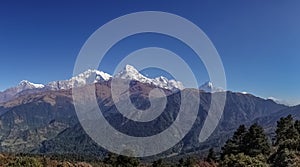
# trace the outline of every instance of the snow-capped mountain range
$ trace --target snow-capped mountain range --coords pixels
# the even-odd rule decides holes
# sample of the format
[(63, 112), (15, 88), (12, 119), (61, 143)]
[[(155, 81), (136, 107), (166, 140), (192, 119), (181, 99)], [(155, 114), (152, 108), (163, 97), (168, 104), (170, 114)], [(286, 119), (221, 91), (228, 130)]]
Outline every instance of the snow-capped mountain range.
[(132, 66), (130, 65), (126, 65), (124, 69), (113, 77), (118, 78), (131, 80), (135, 80), (144, 83), (152, 84), (158, 87), (170, 90), (180, 90), (184, 89), (184, 88), (183, 84), (179, 81), (172, 80), (168, 80), (168, 79), (162, 76), (158, 77), (153, 79), (146, 77), (140, 73), (139, 72), (139, 71)]
[[(141, 74), (137, 69), (130, 65), (126, 65), (122, 71), (113, 76), (107, 73), (93, 69), (90, 69), (82, 73), (67, 80), (53, 81), (45, 85), (32, 83), (26, 80), (22, 80), (17, 86), (9, 88), (2, 92), (0, 92), (0, 103), (3, 102), (8, 101), (16, 97), (22, 93), (33, 92), (48, 90), (65, 90), (70, 89), (74, 87), (79, 87), (83, 86), (87, 84), (95, 83), (103, 81), (108, 81), (113, 78), (116, 78), (130, 80), (135, 80), (144, 83), (150, 84), (155, 86), (161, 88), (173, 91), (181, 90), (184, 89), (184, 85), (179, 81), (174, 80), (170, 80), (162, 76), (155, 78), (149, 78)], [(216, 92), (223, 92), (227, 90), (214, 86), (212, 82), (209, 81), (200, 86), (199, 89), (205, 92), (215, 93)], [(273, 98), (267, 98), (276, 102), (276, 103), (288, 105), (286, 103)], [(246, 94), (243, 91), (242, 94)]]
[(0, 93), (0, 102), (8, 101), (9, 100), (20, 92), (34, 90), (63, 90), (70, 89), (74, 87), (79, 87), (83, 86), (87, 84), (95, 83), (103, 81), (107, 81), (113, 78), (118, 78), (122, 79), (135, 80), (140, 82), (154, 85), (154, 86), (173, 91), (185, 89), (183, 85), (180, 81), (173, 80), (169, 80), (163, 76), (155, 78), (150, 78), (146, 77), (140, 73), (137, 69), (130, 65), (126, 65), (122, 71), (113, 76), (104, 72), (93, 69), (93, 70), (90, 69), (78, 75), (73, 77), (68, 80), (52, 81), (45, 85), (32, 83), (28, 81), (24, 80), (22, 81), (15, 87), (10, 88)]
[[(113, 76), (107, 73), (93, 69), (90, 69), (82, 73), (67, 80), (52, 81), (45, 85), (32, 83), (26, 80), (23, 80), (15, 87), (10, 88), (0, 93), (0, 102), (6, 101), (8, 100), (17, 94), (24, 91), (33, 90), (63, 90), (70, 89), (74, 87), (78, 87), (83, 86), (87, 84), (95, 83), (103, 81), (107, 81), (112, 78), (116, 78), (130, 80), (135, 80), (144, 83), (150, 84), (155, 86), (161, 88), (173, 91), (185, 89), (183, 83), (172, 79), (170, 80), (165, 77), (161, 76), (156, 78), (149, 78), (143, 75), (134, 67), (130, 65), (126, 65), (122, 71)], [(199, 87), (200, 90), (213, 93), (216, 92), (225, 91), (220, 88), (214, 87), (212, 82), (207, 82)]]
[(103, 81), (108, 81), (112, 76), (104, 72), (96, 70), (92, 70), (90, 69), (86, 71), (76, 76), (75, 76), (68, 80), (55, 81), (51, 82), (44, 86), (48, 89), (53, 90), (70, 89), (73, 87), (77, 87), (84, 86), (84, 85), (98, 82)]
[(45, 84), (45, 88), (52, 90), (71, 89), (69, 88), (83, 86), (87, 84), (95, 83), (103, 81), (107, 81), (111, 79), (112, 78), (117, 78), (129, 80), (134, 80), (138, 81), (142, 83), (152, 84), (158, 87), (170, 90), (178, 90), (184, 89), (184, 88), (183, 84), (179, 81), (172, 80), (168, 80), (167, 78), (160, 76), (162, 77), (153, 78), (155, 79), (148, 78), (143, 75), (136, 69), (132, 66), (130, 65), (126, 65), (122, 71), (113, 76), (104, 72), (96, 70), (88, 70), (68, 80), (56, 81), (51, 82), (46, 85)]

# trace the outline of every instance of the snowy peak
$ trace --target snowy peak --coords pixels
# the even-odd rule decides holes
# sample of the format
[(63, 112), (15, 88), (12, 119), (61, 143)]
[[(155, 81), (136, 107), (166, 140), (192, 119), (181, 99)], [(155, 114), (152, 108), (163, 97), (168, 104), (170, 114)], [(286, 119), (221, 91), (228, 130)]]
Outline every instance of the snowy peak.
[(31, 90), (35, 91), (36, 90), (42, 90), (45, 86), (41, 84), (38, 84), (32, 83), (26, 80), (22, 80), (17, 86), (9, 88), (2, 92), (0, 92), (0, 103), (7, 101), (11, 99), (16, 95), (24, 91)]
[(42, 84), (38, 84), (32, 83), (26, 80), (22, 80), (18, 85), (17, 88), (21, 90), (20, 91), (28, 89), (31, 89), (44, 88), (44, 85)]
[(183, 84), (179, 81), (172, 80), (168, 80), (167, 78), (161, 76), (153, 79), (152, 78), (152, 83), (157, 86), (160, 87), (162, 87), (166, 89), (173, 90), (179, 90), (177, 89), (181, 90), (185, 88), (184, 87)]
[(150, 79), (139, 73), (139, 71), (132, 66), (130, 65), (126, 65), (123, 70), (116, 74), (114, 77), (117, 78), (132, 80), (134, 80), (142, 82), (150, 82)]
[(216, 87), (215, 87), (211, 81), (209, 81), (205, 83), (199, 87), (199, 89), (205, 92), (211, 92), (209, 93), (219, 92), (223, 92), (224, 90), (224, 89)]
[(128, 65), (125, 65), (124, 70), (125, 71), (129, 73), (132, 73), (139, 74), (138, 70), (134, 67), (130, 65), (126, 64)]
[(104, 72), (96, 70), (92, 70), (90, 69), (76, 76), (71, 78), (69, 81), (75, 80), (78, 81), (83, 80), (84, 83), (92, 83), (98, 81), (106, 81), (110, 79), (111, 77), (112, 76)]
[(180, 90), (184, 89), (184, 87), (182, 83), (178, 81), (173, 80), (169, 80), (166, 78), (162, 76), (152, 79), (153, 78), (148, 78), (141, 74), (137, 69), (130, 65), (126, 65), (123, 70), (116, 74), (114, 77), (117, 78), (130, 80), (134, 80), (138, 81), (142, 83), (146, 83), (154, 85), (158, 87), (170, 90), (174, 90), (174, 91), (179, 89)]
[(97, 71), (96, 69), (96, 79), (97, 81), (101, 80), (105, 80), (106, 81), (110, 80), (112, 76), (104, 72), (100, 71)]
[(83, 86), (87, 84), (96, 83), (102, 81), (106, 81), (110, 79), (111, 77), (111, 75), (101, 71), (89, 69), (89, 70), (86, 71), (75, 76), (68, 80), (57, 81), (51, 82), (46, 85), (48, 89), (55, 90), (66, 89), (70, 89), (74, 87), (79, 87)]

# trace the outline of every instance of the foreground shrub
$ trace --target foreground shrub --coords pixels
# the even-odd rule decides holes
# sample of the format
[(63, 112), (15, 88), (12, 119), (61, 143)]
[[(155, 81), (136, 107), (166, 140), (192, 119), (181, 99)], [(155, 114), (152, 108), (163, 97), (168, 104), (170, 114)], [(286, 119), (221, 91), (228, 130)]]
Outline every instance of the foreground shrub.
[(26, 166), (31, 167), (42, 167), (41, 161), (40, 163), (36, 158), (30, 157), (17, 157), (14, 161), (9, 163), (8, 166), (9, 167), (28, 167)]
[(232, 154), (228, 156), (227, 154), (224, 159), (221, 163), (220, 166), (223, 167), (268, 167), (268, 166), (265, 162), (264, 157), (261, 155), (259, 155), (255, 157), (251, 157), (242, 153), (235, 155)]

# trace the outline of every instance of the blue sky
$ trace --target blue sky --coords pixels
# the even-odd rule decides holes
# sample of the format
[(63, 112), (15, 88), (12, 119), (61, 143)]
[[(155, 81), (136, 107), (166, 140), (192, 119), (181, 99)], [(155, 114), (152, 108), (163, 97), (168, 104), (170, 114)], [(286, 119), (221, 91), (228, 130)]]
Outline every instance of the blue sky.
[[(294, 0), (286, 1), (274, 0), (216, 1), (212, 0), (204, 1), (151, 0), (151, 1), (130, 0), (74, 1), (13, 1), (1, 1), (0, 10), (0, 77), (0, 90), (16, 85), (19, 81), (25, 79), (38, 83), (45, 83), (55, 80), (67, 79), (71, 77), (76, 57), (81, 47), (90, 35), (101, 26), (107, 22), (122, 15), (140, 11), (151, 10), (168, 12), (173, 13), (188, 19), (197, 25), (206, 33), (217, 49), (222, 59), (226, 74), (228, 89), (236, 91), (246, 91), (264, 97), (272, 96), (277, 98), (300, 102), (300, 79), (299, 75), (300, 69), (299, 65), (300, 61), (300, 1)], [(111, 74), (117, 61), (127, 52), (146, 46), (161, 46), (183, 54), (190, 54), (175, 40), (153, 34), (145, 34), (145, 36), (134, 36), (120, 43), (112, 53), (107, 55), (101, 69)], [(182, 56), (197, 72), (199, 82), (204, 82), (208, 79), (202, 63), (194, 63), (193, 56)], [(168, 41), (166, 46), (164, 40)], [(113, 55), (117, 55), (116, 59)]]

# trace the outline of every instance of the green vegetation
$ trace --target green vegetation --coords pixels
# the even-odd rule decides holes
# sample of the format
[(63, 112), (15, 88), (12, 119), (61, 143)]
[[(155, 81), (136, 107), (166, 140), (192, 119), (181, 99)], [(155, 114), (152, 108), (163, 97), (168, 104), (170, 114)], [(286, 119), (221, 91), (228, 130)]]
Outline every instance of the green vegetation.
[(18, 157), (12, 162), (8, 163), (8, 165), (6, 166), (11, 167), (28, 167), (26, 166), (31, 167), (42, 167), (42, 163), (35, 158), (31, 157)]
[(243, 124), (237, 129), (232, 138), (227, 141), (225, 145), (222, 149), (220, 166), (229, 167), (242, 167), (246, 166), (253, 167), (261, 167), (268, 166), (266, 162), (269, 155), (270, 155), (271, 149), (268, 139), (264, 132), (263, 128), (257, 124), (253, 124), (248, 130)]
[(140, 163), (139, 159), (110, 153), (102, 160), (98, 159), (94, 161), (87, 161), (90, 163), (86, 163), (87, 159), (78, 155), (71, 158), (67, 155), (49, 155), (45, 156), (39, 155), (25, 155), (27, 154), (18, 155), (0, 154), (0, 167), (43, 167), (47, 166), (54, 167), (89, 167), (93, 166), (100, 167), (162, 167), (238, 167), (300, 167), (300, 121), (295, 121), (291, 115), (282, 118), (277, 123), (277, 127), (275, 131), (276, 135), (273, 146), (265, 134), (264, 129), (259, 125), (255, 123), (248, 128), (244, 125), (240, 125), (231, 138), (227, 140), (220, 153), (216, 152), (213, 148), (209, 149), (207, 155), (203, 160), (192, 156), (182, 158), (176, 162), (170, 162), (163, 159), (159, 159), (151, 163), (144, 164)]
[(108, 166), (117, 167), (136, 167), (140, 164), (138, 159), (133, 157), (129, 157), (121, 155), (117, 155), (112, 153), (109, 153), (107, 157), (103, 160), (104, 163), (110, 165)]
[[(58, 160), (53, 157), (49, 156), (45, 157), (46, 156), (34, 155), (26, 155), (22, 154), (20, 155), (4, 154), (0, 154), (0, 166), (3, 167), (89, 167), (93, 166), (89, 163), (81, 162), (77, 162), (69, 160)], [(98, 162), (95, 166), (105, 166), (102, 162)]]
[(294, 167), (300, 166), (300, 129), (299, 127), (300, 123), (297, 119), (295, 122), (290, 114), (288, 117), (282, 118), (277, 122), (276, 137), (276, 141), (275, 146), (276, 152), (274, 152), (272, 156), (269, 158), (269, 162), (271, 163), (273, 167), (284, 167), (289, 166)]
[(235, 155), (234, 154), (226, 155), (224, 159), (221, 163), (220, 166), (225, 167), (265, 167), (269, 166), (265, 163), (265, 161), (264, 157), (260, 155), (258, 156), (252, 157), (244, 154), (244, 153), (240, 153)]
[(254, 124), (247, 130), (245, 126), (241, 125), (236, 131), (231, 139), (228, 140), (222, 150), (220, 164), (220, 166), (225, 167), (229, 166), (234, 167), (241, 167), (245, 166), (254, 167), (258, 166), (285, 167), (300, 167), (300, 121), (294, 121), (292, 115), (287, 115), (289, 116), (281, 118), (277, 123), (276, 134), (276, 140), (273, 146), (270, 146), (269, 142), (262, 128), (258, 124)]
[(267, 136), (264, 133), (264, 131), (262, 127), (257, 124), (253, 124), (248, 131), (244, 125), (241, 125), (234, 134), (232, 138), (227, 141), (225, 145), (222, 149), (223, 151), (221, 155), (222, 159), (224, 159), (225, 155), (231, 155), (231, 154), (235, 155), (240, 153), (244, 153), (244, 154), (249, 156), (254, 157), (261, 154), (267, 156), (270, 154), (270, 146), (268, 142)]

